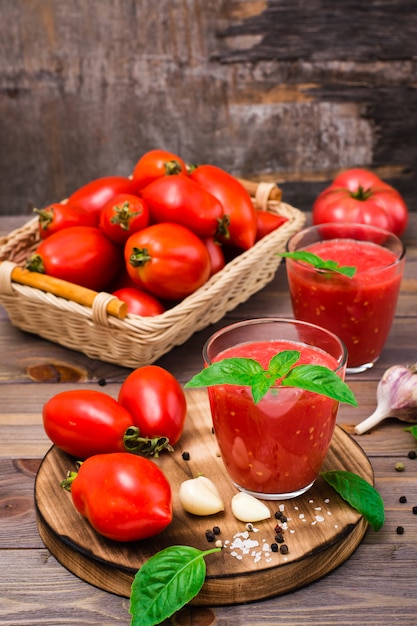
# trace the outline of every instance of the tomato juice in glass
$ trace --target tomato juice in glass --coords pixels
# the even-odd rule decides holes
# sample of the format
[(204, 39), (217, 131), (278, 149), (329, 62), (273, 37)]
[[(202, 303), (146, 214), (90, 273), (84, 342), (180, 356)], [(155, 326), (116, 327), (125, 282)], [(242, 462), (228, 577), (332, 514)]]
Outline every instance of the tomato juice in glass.
[[(335, 425), (339, 402), (323, 395), (296, 388), (284, 387), (274, 387), (255, 405), (250, 387), (231, 385), (215, 385), (208, 388), (208, 392), (214, 430), (224, 465), (234, 485), (241, 490), (263, 499), (284, 499), (294, 497), (308, 490), (316, 479), (329, 448)], [(237, 323), (215, 333), (204, 346), (203, 354), (206, 365), (229, 357), (249, 357), (258, 361), (266, 369), (271, 358), (283, 350), (299, 350), (301, 354), (298, 364), (306, 363), (324, 365), (336, 372), (343, 380), (346, 363), (346, 350), (339, 338), (325, 330), (316, 326), (293, 320), (268, 318)]]
[(290, 238), (287, 247), (289, 252), (307, 250), (326, 260), (333, 260), (342, 265), (356, 266), (356, 274), (351, 278), (335, 272), (318, 269), (302, 261), (286, 258), (286, 265), (294, 317), (327, 328), (340, 337), (348, 349), (348, 373), (363, 371), (373, 365), (381, 353), (390, 331), (395, 312), (405, 261), (404, 247), (398, 237), (383, 230), (366, 225), (338, 224), (326, 224), (305, 229)]

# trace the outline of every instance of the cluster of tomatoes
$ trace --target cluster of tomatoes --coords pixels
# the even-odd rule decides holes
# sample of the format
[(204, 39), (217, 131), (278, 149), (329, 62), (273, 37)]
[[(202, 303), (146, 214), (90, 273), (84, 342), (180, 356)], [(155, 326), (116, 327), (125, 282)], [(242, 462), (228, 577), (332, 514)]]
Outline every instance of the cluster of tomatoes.
[(214, 274), (224, 267), (229, 258), (252, 247), (258, 240), (285, 222), (286, 218), (264, 211), (257, 211), (248, 192), (239, 181), (221, 168), (211, 165), (189, 166), (179, 155), (159, 149), (146, 152), (137, 162), (130, 177), (110, 176), (94, 180), (75, 191), (64, 203), (55, 203), (38, 212), (41, 241), (35, 253), (27, 262), (27, 269), (40, 272), (98, 291), (108, 290), (127, 303), (129, 313), (141, 315), (159, 315), (170, 304), (180, 301), (200, 287)]
[(166, 476), (151, 457), (155, 457), (165, 448), (171, 449), (181, 437), (185, 423), (187, 408), (185, 394), (179, 382), (165, 369), (155, 365), (148, 365), (137, 369), (128, 375), (120, 388), (117, 400), (102, 391), (87, 389), (70, 390), (58, 393), (46, 402), (43, 409), (43, 423), (46, 434), (57, 447), (76, 459), (79, 467), (78, 471), (70, 473), (61, 485), (70, 491), (74, 506), (90, 523), (95, 530), (106, 538), (123, 542), (139, 540), (155, 535), (168, 526), (172, 520), (172, 496), (170, 484)]

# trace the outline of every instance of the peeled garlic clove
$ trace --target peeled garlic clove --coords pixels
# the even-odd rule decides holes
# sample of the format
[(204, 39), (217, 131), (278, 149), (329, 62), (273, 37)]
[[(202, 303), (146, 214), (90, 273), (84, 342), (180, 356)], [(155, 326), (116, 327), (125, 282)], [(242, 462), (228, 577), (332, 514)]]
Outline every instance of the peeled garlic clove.
[(264, 503), (252, 496), (243, 492), (239, 492), (233, 496), (231, 503), (232, 512), (237, 519), (244, 522), (258, 522), (270, 518), (271, 514), (270, 510)]
[(184, 509), (188, 512), (193, 514), (202, 516), (215, 514), (224, 510), (224, 503), (215, 485), (211, 480), (204, 476), (198, 476), (197, 478), (186, 480), (181, 484), (179, 492), (179, 499)]

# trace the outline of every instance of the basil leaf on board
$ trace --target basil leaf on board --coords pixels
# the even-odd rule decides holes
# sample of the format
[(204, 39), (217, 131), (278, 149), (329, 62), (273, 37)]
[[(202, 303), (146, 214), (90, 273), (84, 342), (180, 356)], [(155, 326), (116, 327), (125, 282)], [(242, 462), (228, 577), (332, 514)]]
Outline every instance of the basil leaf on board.
[(131, 626), (153, 626), (159, 624), (181, 608), (197, 595), (204, 583), (206, 572), (205, 556), (211, 553), (220, 552), (221, 548), (214, 548), (203, 552), (195, 548), (187, 546), (171, 546), (157, 553), (145, 562), (137, 573), (132, 584), (129, 613), (132, 615)]
[(345, 501), (362, 514), (372, 527), (375, 532), (381, 529), (385, 521), (384, 508), (384, 503), (380, 495), (372, 485), (358, 475), (351, 472), (339, 470), (331, 470), (333, 471), (322, 472), (321, 475), (327, 483), (333, 487)]
[(297, 260), (302, 261), (311, 265), (317, 269), (338, 273), (351, 278), (356, 274), (356, 267), (352, 266), (340, 266), (338, 262), (331, 260), (324, 260), (320, 257), (308, 251), (296, 251), (294, 252), (280, 253), (280, 256)]
[(284, 350), (273, 357), (270, 361), (268, 370), (264, 370), (260, 363), (253, 359), (243, 357), (223, 359), (206, 367), (185, 384), (185, 388), (204, 387), (227, 384), (251, 387), (253, 399), (256, 405), (274, 384), (277, 391), (280, 386), (296, 387), (324, 395), (336, 400), (357, 406), (356, 400), (352, 391), (332, 370), (323, 366), (306, 364), (293, 367), (300, 357), (300, 351)]
[(411, 432), (415, 439), (416, 438), (417, 440), (417, 425), (413, 425), (415, 426), (411, 426), (404, 429), (404, 431), (409, 432)]

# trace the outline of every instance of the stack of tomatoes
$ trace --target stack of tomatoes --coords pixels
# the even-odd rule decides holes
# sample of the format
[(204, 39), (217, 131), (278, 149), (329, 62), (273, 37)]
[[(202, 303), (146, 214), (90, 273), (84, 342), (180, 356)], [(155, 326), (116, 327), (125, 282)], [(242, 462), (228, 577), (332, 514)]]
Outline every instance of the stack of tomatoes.
[(146, 152), (135, 165), (131, 177), (109, 176), (94, 180), (74, 192), (65, 203), (55, 203), (38, 212), (41, 243), (27, 263), (27, 269), (41, 272), (98, 291), (108, 290), (127, 303), (129, 312), (140, 315), (159, 315), (170, 304), (180, 301), (200, 287), (214, 274), (223, 268), (229, 258), (252, 247), (259, 239), (280, 226), (287, 218), (255, 209), (250, 195), (238, 180), (220, 168), (212, 165), (190, 166), (178, 155), (159, 149)]
[(181, 437), (185, 423), (187, 408), (185, 394), (179, 382), (166, 369), (150, 364), (137, 369), (130, 373), (121, 386), (117, 400), (99, 390), (81, 389), (60, 392), (47, 401), (43, 409), (43, 421), (45, 432), (56, 447), (78, 460), (79, 472), (71, 472), (61, 485), (70, 491), (75, 508), (87, 519), (95, 530), (109, 539), (126, 542), (147, 538), (160, 532), (169, 525), (172, 519), (172, 497), (170, 483), (161, 469), (151, 457), (156, 457), (164, 449), (172, 450)]

